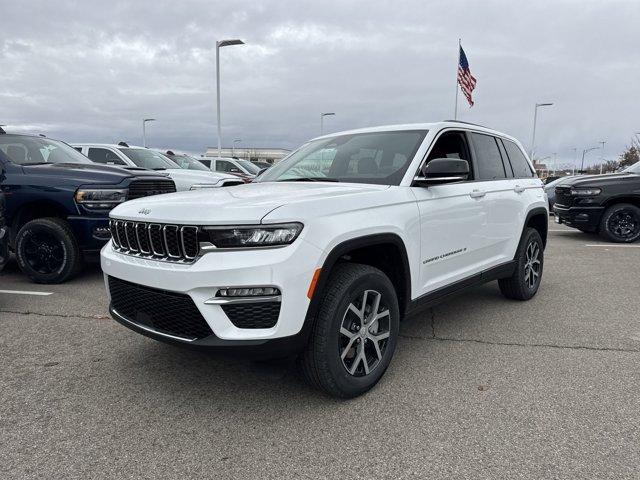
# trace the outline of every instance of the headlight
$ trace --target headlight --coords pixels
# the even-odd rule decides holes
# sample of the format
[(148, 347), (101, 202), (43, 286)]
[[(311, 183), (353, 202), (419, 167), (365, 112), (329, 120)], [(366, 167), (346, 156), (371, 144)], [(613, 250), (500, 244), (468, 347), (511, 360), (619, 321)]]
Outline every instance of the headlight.
[(591, 196), (596, 196), (600, 194), (601, 193), (601, 189), (597, 188), (572, 188), (570, 192), (571, 196), (580, 196), (584, 197)]
[(190, 187), (190, 190), (196, 190), (212, 188), (217, 188), (218, 186), (217, 182), (216, 184), (195, 184)]
[(202, 231), (203, 237), (201, 240), (211, 243), (214, 247), (219, 249), (269, 247), (288, 245), (294, 241), (302, 230), (303, 225), (299, 223), (288, 223), (275, 225), (215, 227), (203, 227)]
[(91, 189), (79, 188), (75, 194), (75, 201), (79, 204), (81, 204), (90, 209), (110, 209), (126, 200), (127, 193), (127, 189)]

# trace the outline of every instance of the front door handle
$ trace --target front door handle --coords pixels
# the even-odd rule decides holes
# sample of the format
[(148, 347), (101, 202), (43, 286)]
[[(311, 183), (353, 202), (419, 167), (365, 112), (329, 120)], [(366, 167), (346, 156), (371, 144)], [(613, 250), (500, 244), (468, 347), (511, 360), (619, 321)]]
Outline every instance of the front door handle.
[(517, 193), (523, 193), (525, 191), (525, 187), (524, 187), (517, 185), (514, 187), (514, 191)]
[(487, 192), (475, 189), (469, 194), (471, 198), (481, 198), (485, 196)]

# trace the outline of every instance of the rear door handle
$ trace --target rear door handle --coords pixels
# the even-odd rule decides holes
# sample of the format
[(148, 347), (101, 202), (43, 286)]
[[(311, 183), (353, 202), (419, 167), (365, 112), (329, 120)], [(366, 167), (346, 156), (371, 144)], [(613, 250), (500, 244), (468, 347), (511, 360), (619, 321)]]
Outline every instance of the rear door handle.
[(475, 189), (469, 194), (471, 198), (481, 198), (485, 196), (487, 192)]
[(525, 187), (524, 187), (517, 185), (514, 187), (514, 191), (517, 193), (523, 193), (525, 191)]

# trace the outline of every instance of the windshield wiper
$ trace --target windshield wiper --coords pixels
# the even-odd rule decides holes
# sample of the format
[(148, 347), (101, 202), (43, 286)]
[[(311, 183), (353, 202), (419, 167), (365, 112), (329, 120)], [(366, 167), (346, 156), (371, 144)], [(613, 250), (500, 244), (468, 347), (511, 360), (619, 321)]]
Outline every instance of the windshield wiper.
[(157, 171), (166, 170), (166, 168), (164, 167), (158, 167), (156, 168), (152, 168), (152, 170)]
[(28, 163), (24, 163), (20, 165), (27, 166), (40, 165), (49, 164), (49, 162), (30, 162)]
[(301, 182), (305, 181), (316, 182), (339, 182), (340, 180), (335, 178), (327, 177), (297, 177), (299, 178), (294, 178), (288, 179), (278, 180), (278, 182)]

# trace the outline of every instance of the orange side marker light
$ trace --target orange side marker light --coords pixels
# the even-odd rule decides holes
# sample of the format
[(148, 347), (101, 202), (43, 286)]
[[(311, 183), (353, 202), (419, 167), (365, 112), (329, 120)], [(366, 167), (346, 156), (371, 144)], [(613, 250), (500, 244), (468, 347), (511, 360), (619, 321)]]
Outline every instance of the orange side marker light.
[(312, 299), (321, 270), (321, 268), (317, 268), (314, 273), (307, 293), (307, 298)]

